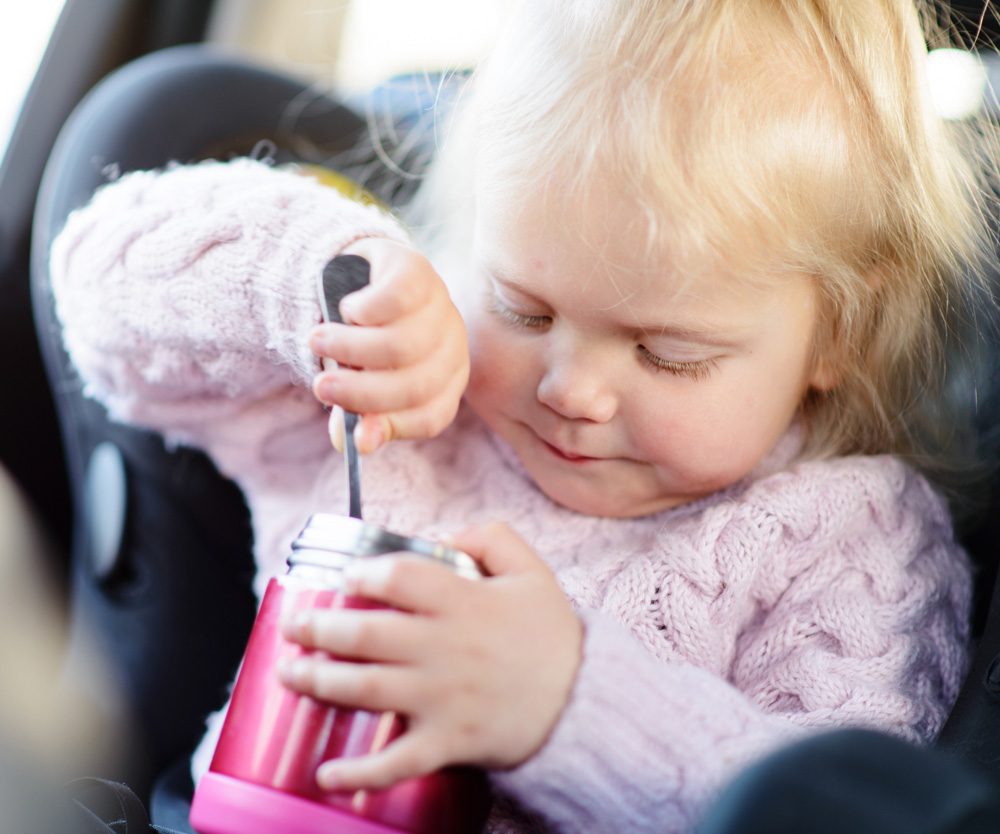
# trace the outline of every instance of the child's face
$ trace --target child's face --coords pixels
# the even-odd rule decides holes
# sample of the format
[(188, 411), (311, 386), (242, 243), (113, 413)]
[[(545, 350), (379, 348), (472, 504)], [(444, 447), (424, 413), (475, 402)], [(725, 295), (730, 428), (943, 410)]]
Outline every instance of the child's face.
[(655, 263), (630, 228), (619, 204), (579, 213), (584, 227), (568, 231), (558, 219), (560, 206), (529, 200), (511, 208), (479, 195), (474, 264), (488, 291), (467, 315), (473, 368), (466, 398), (489, 426), (512, 446), (539, 487), (557, 503), (586, 514), (620, 517), (645, 515), (680, 505), (729, 485), (747, 474), (784, 434), (810, 386), (823, 387), (810, 361), (817, 316), (815, 290), (806, 278), (785, 278), (763, 288), (718, 272), (685, 279), (668, 262)]

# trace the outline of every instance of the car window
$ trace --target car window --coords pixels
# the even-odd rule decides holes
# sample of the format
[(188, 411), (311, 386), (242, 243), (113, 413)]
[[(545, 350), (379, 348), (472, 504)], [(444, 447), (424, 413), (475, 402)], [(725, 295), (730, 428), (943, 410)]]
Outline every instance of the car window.
[(472, 67), (486, 51), (512, 0), (422, 0), (416, 3), (411, 0), (270, 0), (266, 3), (248, 3), (244, 0), (216, 0), (206, 39), (315, 81), (320, 86), (333, 86), (344, 89), (366, 89), (396, 74)]
[(57, 19), (65, 0), (31, 0), (27, 2), (8, 4), (4, 11), (4, 24), (0, 29), (0, 77), (4, 80), (0, 86), (0, 159), (4, 154), (26, 94), (34, 77)]
[[(347, 12), (335, 75), (338, 85), (348, 88), (366, 88), (398, 73), (433, 71), (447, 69), (470, 68), (485, 54), (510, 5), (509, 0), (479, 0), (473, 4), (465, 0), (427, 0), (418, 4), (408, 0), (352, 0)], [(386, 21), (394, 21), (392, 26), (386, 25)]]

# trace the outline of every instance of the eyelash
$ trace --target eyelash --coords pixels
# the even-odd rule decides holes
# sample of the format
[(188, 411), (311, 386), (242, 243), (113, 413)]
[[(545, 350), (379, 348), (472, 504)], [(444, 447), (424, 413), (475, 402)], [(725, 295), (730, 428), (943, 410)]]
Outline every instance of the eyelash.
[(515, 312), (506, 307), (494, 294), (489, 297), (489, 309), (503, 321), (517, 327), (529, 329), (537, 329), (545, 326), (552, 321), (549, 316), (527, 315)]
[(666, 372), (676, 376), (689, 378), (695, 381), (700, 381), (706, 379), (717, 365), (717, 359), (708, 359), (691, 362), (679, 363), (664, 359), (652, 353), (642, 345), (638, 345), (637, 349), (643, 362), (655, 372)]
[[(707, 378), (718, 363), (716, 359), (710, 359), (681, 363), (664, 359), (651, 352), (644, 345), (638, 345), (637, 350), (643, 363), (655, 372), (665, 372), (675, 376), (688, 378), (697, 381)], [(489, 297), (489, 309), (503, 321), (513, 326), (526, 329), (539, 329), (552, 322), (550, 316), (528, 315), (518, 313), (505, 307), (495, 295)]]

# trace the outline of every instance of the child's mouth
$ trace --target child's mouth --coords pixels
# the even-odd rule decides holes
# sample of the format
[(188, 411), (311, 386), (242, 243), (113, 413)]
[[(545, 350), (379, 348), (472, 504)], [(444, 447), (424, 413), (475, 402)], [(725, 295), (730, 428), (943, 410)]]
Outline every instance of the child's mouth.
[(599, 460), (598, 458), (589, 457), (572, 453), (561, 449), (546, 441), (542, 440), (542, 442), (554, 456), (561, 459), (569, 462), (580, 463)]

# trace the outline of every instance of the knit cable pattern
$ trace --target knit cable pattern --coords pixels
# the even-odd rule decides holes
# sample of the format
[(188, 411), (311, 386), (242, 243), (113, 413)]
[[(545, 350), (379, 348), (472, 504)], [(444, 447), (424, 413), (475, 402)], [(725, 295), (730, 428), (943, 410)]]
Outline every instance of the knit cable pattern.
[[(492, 778), (502, 794), (491, 832), (677, 832), (686, 830), (734, 770), (802, 733), (845, 726), (871, 726), (918, 742), (933, 738), (955, 698), (965, 668), (970, 586), (967, 559), (954, 542), (945, 506), (922, 477), (891, 457), (796, 462), (796, 426), (747, 479), (693, 504), (653, 516), (627, 520), (585, 517), (554, 504), (534, 486), (510, 449), (464, 407), (452, 427), (433, 441), (392, 444), (365, 462), (366, 517), (401, 532), (429, 535), (496, 518), (508, 522), (546, 559), (586, 624), (584, 656), (569, 704), (544, 748), (526, 764)], [(160, 430), (169, 440), (204, 448), (244, 490), (253, 514), (259, 590), (280, 570), (290, 541), (311, 512), (342, 512), (347, 500), (341, 458), (328, 447), (325, 413), (306, 388), (317, 367), (303, 336), (319, 319), (314, 275), (350, 241), (372, 234), (407, 239), (393, 219), (300, 177), (244, 160), (132, 174), (102, 189), (90, 205), (74, 213), (52, 249), (51, 273), (66, 345), (87, 393), (105, 403), (113, 417)], [(208, 766), (221, 714), (215, 715), (193, 766), (197, 776)]]

